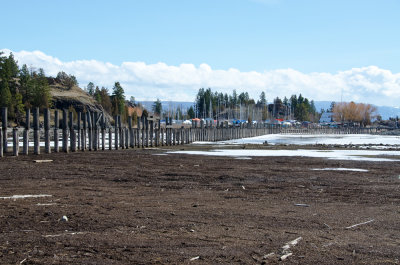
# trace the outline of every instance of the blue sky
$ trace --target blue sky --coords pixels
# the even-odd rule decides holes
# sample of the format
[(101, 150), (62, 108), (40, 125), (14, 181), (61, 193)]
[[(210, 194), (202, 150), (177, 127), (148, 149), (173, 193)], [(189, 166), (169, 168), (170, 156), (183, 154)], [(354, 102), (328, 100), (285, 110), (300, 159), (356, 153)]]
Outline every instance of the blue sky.
[(244, 71), (261, 71), (282, 68), (292, 68), (304, 72), (334, 72), (351, 68), (373, 65), (400, 73), (400, 36), (399, 32), (400, 20), (400, 0), (346, 0), (253, 0), (188, 0), (176, 1), (172, 0), (120, 1), (2, 1), (2, 21), (12, 21), (8, 27), (2, 27), (1, 47), (13, 50), (39, 50), (65, 61), (81, 59), (92, 59), (119, 64), (125, 61), (142, 61), (148, 63), (164, 62), (170, 65), (178, 65), (182, 63), (207, 64), (216, 69), (227, 69), (232, 67)]
[[(287, 71), (292, 69), (308, 77), (313, 73), (325, 74), (334, 76), (354, 68), (363, 69), (361, 76), (370, 75), (370, 66), (381, 71), (390, 71), (389, 78), (391, 92), (384, 94), (384, 85), (380, 84), (381, 94), (393, 98), (394, 86), (400, 86), (400, 82), (396, 73), (400, 73), (400, 36), (399, 32), (400, 18), (400, 1), (394, 0), (238, 0), (200, 0), (92, 1), (48, 1), (44, 0), (32, 1), (0, 1), (3, 21), (7, 21), (7, 26), (3, 27), (0, 48), (13, 51), (21, 63), (37, 63), (48, 72), (55, 71), (54, 66), (47, 66), (42, 59), (28, 59), (17, 53), (23, 51), (39, 51), (60, 61), (59, 67), (73, 72), (82, 85), (99, 75), (88, 73), (82, 68), (71, 68), (71, 64), (83, 61), (94, 61), (119, 67), (125, 62), (143, 62), (147, 65), (164, 64), (173, 72), (183, 64), (190, 64), (199, 70), (204, 63), (214, 71), (236, 69), (241, 74), (257, 72), (261, 75), (283, 69)], [(228, 91), (234, 89), (254, 89), (254, 97), (265, 88), (271, 97), (280, 93), (274, 91), (287, 87), (286, 93), (312, 94), (310, 82), (314, 85), (314, 79), (286, 85), (283, 81), (277, 86), (272, 86), (270, 81), (256, 86), (260, 81), (245, 83), (242, 79), (239, 86), (224, 86), (222, 82), (200, 82), (193, 84), (192, 92), (202, 84)], [(149, 90), (142, 85), (126, 81), (128, 94), (136, 94), (142, 98), (151, 99), (141, 92)], [(355, 90), (348, 89), (348, 93), (370, 93), (372, 88), (357, 82)], [(176, 87), (176, 82), (169, 85), (165, 83), (161, 84), (154, 82), (158, 89)], [(372, 76), (364, 79), (377, 83), (381, 78), (375, 71)], [(353, 100), (368, 100), (367, 95), (357, 95)], [(100, 81), (109, 87), (116, 80)], [(328, 95), (316, 97), (324, 100), (331, 100)], [(332, 82), (345, 86), (341, 80)], [(295, 83), (297, 76), (288, 78)], [(175, 76), (174, 80), (181, 77), (186, 73)], [(136, 80), (143, 80), (143, 76), (137, 76)], [(150, 86), (151, 80), (147, 80), (145, 85)], [(189, 99), (189, 94), (181, 98)], [(140, 87), (136, 92), (134, 85)], [(371, 94), (372, 99), (378, 94)]]

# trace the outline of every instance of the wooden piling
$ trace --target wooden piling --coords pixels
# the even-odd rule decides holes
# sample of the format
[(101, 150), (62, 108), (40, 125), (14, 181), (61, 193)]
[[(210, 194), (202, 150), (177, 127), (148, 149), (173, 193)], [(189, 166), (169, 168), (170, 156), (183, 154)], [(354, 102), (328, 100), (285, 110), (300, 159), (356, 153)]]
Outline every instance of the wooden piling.
[(2, 136), (3, 138), (3, 130), (0, 130), (0, 157), (3, 157), (4, 156), (3, 151), (3, 143), (2, 138), (3, 140)]
[(18, 128), (13, 128), (13, 156), (18, 156), (19, 150), (19, 141)]
[(130, 116), (128, 117), (128, 121), (129, 137), (129, 145), (132, 149), (133, 148), (135, 147), (134, 140), (134, 131), (132, 125), (132, 117)]
[(54, 152), (59, 152), (59, 119), (59, 114), (58, 110), (55, 110), (54, 115)]
[(82, 136), (82, 143), (81, 150), (84, 151), (86, 150), (87, 146), (87, 113), (83, 113), (82, 118), (83, 127)]
[(141, 118), (137, 117), (137, 121), (138, 125), (137, 123), (136, 137), (137, 137), (136, 139), (137, 147), (140, 148), (140, 138), (141, 122)]
[(118, 120), (119, 116), (117, 114), (115, 117), (115, 131), (114, 135), (115, 139), (115, 150), (118, 150), (119, 148), (119, 135), (118, 122), (119, 124)]
[(29, 151), (29, 139), (30, 121), (30, 109), (26, 109), (26, 116), (25, 125), (23, 133), (23, 153), (24, 155), (28, 155)]
[(105, 137), (106, 125), (104, 112), (102, 112), (101, 115), (101, 133), (102, 137), (101, 139), (102, 145), (101, 143), (102, 147), (103, 152), (105, 149)]
[(154, 138), (153, 140), (154, 132), (154, 120), (153, 116), (151, 120), (150, 121), (150, 125), (149, 123), (150, 129), (150, 147), (151, 147), (155, 146), (153, 144)]
[(3, 149), (3, 153), (7, 153), (8, 151), (7, 134), (8, 116), (7, 111), (7, 107), (2, 107), (2, 129), (3, 133), (1, 141), (2, 141)]
[(156, 145), (157, 147), (160, 146), (160, 135), (162, 131), (161, 130), (161, 121), (159, 118), (157, 121), (157, 125), (156, 140)]
[(108, 136), (109, 146), (109, 150), (112, 150), (112, 138), (113, 140), (112, 135), (112, 127), (110, 126), (108, 130)]
[(33, 114), (33, 120), (34, 138), (34, 154), (40, 154), (40, 135), (39, 118), (39, 108), (35, 108)]
[(69, 120), (70, 138), (70, 146), (71, 152), (75, 152), (76, 150), (76, 134), (74, 128), (73, 116), (73, 112), (69, 112)]
[(129, 132), (128, 128), (125, 127), (124, 130), (125, 128), (125, 149), (129, 149), (130, 145), (129, 147)]
[(82, 140), (81, 142), (82, 139), (81, 134), (81, 112), (79, 112), (81, 111), (77, 112), (77, 149), (79, 150), (83, 149), (81, 147)]
[(145, 145), (147, 147), (149, 147), (149, 119), (148, 121), (147, 117), (145, 117), (145, 134), (146, 138)]
[(141, 116), (142, 128), (142, 132), (141, 147), (144, 148), (145, 144), (145, 131), (144, 133), (145, 127), (145, 117), (143, 116)]
[(125, 128), (121, 128), (120, 131), (121, 131), (120, 136), (120, 147), (123, 149), (125, 149)]
[(120, 142), (119, 141), (119, 146), (122, 148), (124, 148), (123, 135), (121, 134), (123, 134), (122, 130), (123, 132), (122, 124), (122, 120), (120, 115), (118, 115), (118, 131)]
[(51, 153), (50, 144), (50, 112), (48, 108), (47, 108), (45, 109), (44, 110), (44, 124), (45, 142), (45, 153)]
[(88, 150), (91, 151), (92, 151), (93, 147), (93, 127), (92, 114), (88, 111), (86, 116), (87, 122), (88, 140), (87, 139), (88, 145)]
[(165, 133), (163, 128), (160, 127), (161, 137), (161, 146), (164, 146), (164, 133)]
[(68, 129), (67, 114), (67, 110), (65, 109), (63, 109), (63, 114), (62, 131), (62, 151), (68, 153)]
[(97, 112), (93, 112), (93, 118), (92, 122), (93, 126), (93, 150), (96, 151), (98, 150), (98, 123), (97, 125), (98, 114)]

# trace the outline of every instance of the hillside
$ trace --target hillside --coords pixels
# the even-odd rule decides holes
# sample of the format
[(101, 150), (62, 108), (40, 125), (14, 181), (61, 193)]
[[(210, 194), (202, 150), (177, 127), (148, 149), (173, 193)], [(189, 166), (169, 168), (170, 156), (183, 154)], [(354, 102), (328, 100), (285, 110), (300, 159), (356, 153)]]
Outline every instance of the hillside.
[(79, 87), (75, 86), (69, 89), (56, 82), (53, 78), (49, 78), (50, 91), (52, 98), (53, 106), (58, 109), (67, 109), (72, 106), (77, 111), (82, 111), (86, 110), (93, 111), (103, 111), (102, 106), (98, 103), (88, 94)]

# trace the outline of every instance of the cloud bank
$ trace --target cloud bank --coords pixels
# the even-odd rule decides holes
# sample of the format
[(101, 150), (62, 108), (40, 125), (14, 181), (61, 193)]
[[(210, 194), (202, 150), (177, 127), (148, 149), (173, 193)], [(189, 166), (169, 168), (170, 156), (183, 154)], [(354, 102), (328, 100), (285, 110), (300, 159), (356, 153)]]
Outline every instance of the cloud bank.
[[(198, 66), (191, 64), (182, 64), (178, 66), (172, 66), (164, 63), (148, 64), (144, 62), (124, 62), (120, 65), (94, 60), (80, 60), (64, 62), (55, 57), (46, 54), (40, 51), (12, 51), (20, 66), (24, 64), (37, 68), (43, 68), (47, 75), (56, 76), (59, 70), (76, 76), (82, 88), (91, 81), (97, 85), (107, 87), (111, 90), (115, 81), (119, 81), (125, 90), (126, 96), (134, 96), (139, 100), (154, 100), (159, 97), (161, 100), (194, 101), (198, 89), (202, 87), (206, 88), (210, 87), (214, 91), (219, 91), (231, 93), (234, 88), (238, 93), (248, 91), (251, 97), (258, 99), (261, 92), (265, 92), (269, 101), (276, 97), (289, 97), (293, 94), (301, 94), (316, 101), (341, 101), (352, 101), (390, 106), (399, 106), (400, 100), (400, 73), (396, 73), (374, 66), (370, 66), (331, 73), (316, 72), (307, 74), (291, 69), (282, 69), (260, 72), (253, 71), (243, 72), (233, 68), (226, 70), (215, 70), (205, 63)], [(8, 54), (10, 50), (3, 49), (2, 51)]]

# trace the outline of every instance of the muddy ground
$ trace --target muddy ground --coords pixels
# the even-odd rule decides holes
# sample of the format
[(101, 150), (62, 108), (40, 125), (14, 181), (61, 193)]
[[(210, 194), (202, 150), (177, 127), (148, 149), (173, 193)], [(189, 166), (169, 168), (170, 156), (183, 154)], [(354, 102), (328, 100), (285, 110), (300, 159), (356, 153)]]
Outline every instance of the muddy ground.
[[(395, 162), (362, 162), (293, 157), (255, 157), (250, 160), (242, 160), (226, 157), (212, 157), (170, 154), (157, 155), (164, 152), (160, 149), (138, 150), (126, 150), (11, 157), (0, 158), (0, 196), (25, 195), (52, 195), (45, 197), (17, 199), (0, 198), (0, 264), (7, 264), (376, 264), (400, 264), (400, 164)], [(337, 167), (367, 169), (369, 172), (313, 171), (312, 168), (333, 168)], [(54, 160), (46, 163), (34, 163), (41, 158)], [(69, 221), (62, 220), (65, 215)]]

